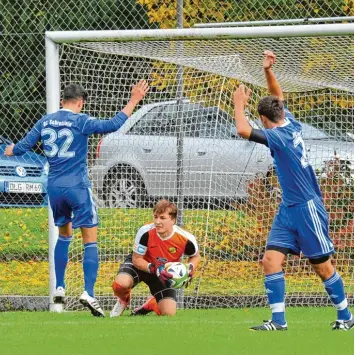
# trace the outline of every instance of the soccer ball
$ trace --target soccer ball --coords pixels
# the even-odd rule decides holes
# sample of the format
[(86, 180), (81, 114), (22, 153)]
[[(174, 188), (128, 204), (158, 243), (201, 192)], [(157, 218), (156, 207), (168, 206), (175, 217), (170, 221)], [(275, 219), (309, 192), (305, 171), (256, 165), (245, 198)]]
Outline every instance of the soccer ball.
[(180, 262), (168, 262), (170, 263), (166, 263), (164, 268), (165, 270), (173, 275), (172, 279), (170, 279), (170, 283), (169, 287), (177, 289), (183, 287), (186, 283), (188, 279), (189, 275), (189, 273), (188, 269), (186, 265)]

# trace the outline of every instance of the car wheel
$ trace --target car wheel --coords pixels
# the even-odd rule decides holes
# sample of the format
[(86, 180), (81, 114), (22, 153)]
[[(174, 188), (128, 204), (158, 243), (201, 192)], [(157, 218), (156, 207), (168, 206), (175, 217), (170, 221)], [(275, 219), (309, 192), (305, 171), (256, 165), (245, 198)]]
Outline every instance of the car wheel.
[(144, 202), (146, 199), (147, 195), (142, 178), (139, 175), (135, 170), (130, 167), (127, 167), (113, 172), (108, 176), (106, 184), (105, 203), (106, 206), (112, 208), (134, 208), (143, 207)]

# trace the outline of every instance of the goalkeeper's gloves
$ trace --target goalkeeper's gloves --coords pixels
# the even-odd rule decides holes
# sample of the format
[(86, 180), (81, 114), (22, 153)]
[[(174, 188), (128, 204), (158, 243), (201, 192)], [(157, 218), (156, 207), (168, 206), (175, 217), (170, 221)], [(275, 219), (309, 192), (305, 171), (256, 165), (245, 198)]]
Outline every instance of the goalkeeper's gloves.
[(174, 276), (171, 273), (167, 272), (164, 268), (165, 264), (161, 264), (158, 266), (155, 265), (151, 263), (148, 264), (148, 269), (149, 273), (154, 274), (160, 279), (163, 284), (169, 287), (170, 283), (170, 279)]
[(185, 287), (188, 287), (192, 282), (194, 275), (194, 267), (192, 263), (190, 263), (189, 262), (188, 267), (189, 276)]
[(148, 273), (153, 274), (157, 273), (156, 272), (156, 268), (155, 264), (151, 263), (148, 263)]

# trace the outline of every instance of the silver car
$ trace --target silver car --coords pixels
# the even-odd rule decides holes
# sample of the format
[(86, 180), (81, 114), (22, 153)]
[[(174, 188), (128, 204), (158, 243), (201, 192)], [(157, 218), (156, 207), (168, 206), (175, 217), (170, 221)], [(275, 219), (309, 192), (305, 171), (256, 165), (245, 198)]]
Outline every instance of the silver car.
[[(217, 107), (206, 107), (199, 103), (168, 101), (144, 106), (130, 117), (119, 131), (104, 136), (100, 141), (97, 148), (97, 158), (90, 170), (95, 191), (108, 207), (126, 207), (133, 208), (143, 205), (152, 198), (172, 198), (177, 196), (178, 178), (178, 167), (182, 166), (183, 171), (181, 184), (184, 197), (190, 199), (239, 199), (247, 197), (247, 181), (259, 173), (266, 173), (272, 169), (272, 159), (267, 147), (240, 138), (237, 134), (233, 117)], [(341, 157), (346, 164), (353, 163), (353, 139), (333, 137), (307, 124), (303, 124), (305, 141), (308, 155), (314, 168), (320, 171), (324, 166), (324, 162), (334, 158), (334, 154)], [(180, 147), (181, 164), (177, 163), (178, 147)], [(253, 126), (260, 127), (260, 121), (249, 121)]]

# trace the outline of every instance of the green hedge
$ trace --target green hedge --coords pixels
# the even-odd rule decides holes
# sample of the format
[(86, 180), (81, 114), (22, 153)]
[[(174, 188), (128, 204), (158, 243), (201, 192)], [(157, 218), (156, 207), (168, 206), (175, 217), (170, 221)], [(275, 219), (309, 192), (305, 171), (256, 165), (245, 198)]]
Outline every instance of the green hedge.
[[(262, 267), (256, 261), (263, 253), (267, 232), (265, 226), (267, 219), (272, 220), (271, 210), (258, 212), (259, 206), (249, 207), (247, 211), (256, 215), (252, 218), (241, 210), (227, 211), (185, 210), (185, 228), (196, 235), (203, 256), (203, 260), (196, 276), (202, 293), (211, 294), (227, 294), (261, 293), (263, 285)], [(2, 281), (0, 294), (45, 294), (48, 287), (48, 230), (46, 209), (2, 209), (0, 215), (0, 273)], [(150, 221), (152, 217), (151, 209), (128, 210), (114, 209), (99, 209), (101, 222), (99, 233), (100, 253), (105, 262), (101, 264), (98, 281), (101, 293), (110, 293), (110, 285), (115, 274), (122, 256), (131, 250), (136, 231), (142, 224)], [(320, 283), (303, 258), (302, 261), (292, 260), (286, 265), (285, 270), (288, 277), (288, 290), (294, 292), (304, 291), (311, 292), (321, 292)], [(81, 268), (82, 246), (78, 229), (70, 249), (71, 255), (67, 276), (71, 281), (71, 287), (80, 288), (82, 281), (82, 272)], [(352, 292), (352, 279), (353, 267), (351, 258), (348, 254), (340, 252), (337, 267), (344, 278), (348, 292)], [(193, 294), (197, 283), (186, 292)], [(262, 223), (257, 221), (263, 215)]]
[[(214, 211), (200, 210), (185, 210), (185, 228), (195, 235), (200, 245), (201, 251), (212, 259), (220, 259), (246, 260), (255, 259), (251, 252), (255, 254), (255, 248), (258, 250), (264, 246), (264, 238), (260, 234), (256, 218), (249, 217), (240, 211), (232, 211), (218, 210)], [(2, 209), (0, 216), (0, 260), (46, 260), (48, 252), (48, 224), (47, 209)], [(102, 257), (110, 260), (115, 255), (123, 254), (130, 251), (138, 228), (152, 220), (152, 209), (99, 209), (101, 223), (99, 231), (100, 252)], [(75, 238), (72, 248), (72, 256), (78, 255), (77, 249), (81, 244), (80, 238)], [(75, 230), (75, 237), (80, 237), (80, 230)]]

